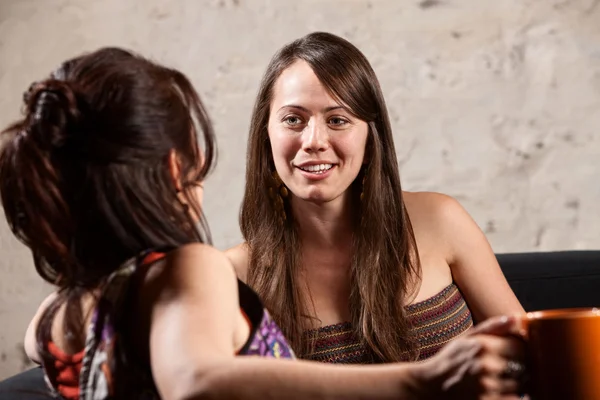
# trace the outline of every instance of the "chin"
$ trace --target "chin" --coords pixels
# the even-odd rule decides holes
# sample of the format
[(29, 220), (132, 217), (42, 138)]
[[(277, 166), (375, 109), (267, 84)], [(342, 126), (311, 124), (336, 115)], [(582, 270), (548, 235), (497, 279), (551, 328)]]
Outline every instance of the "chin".
[(301, 197), (302, 200), (313, 203), (317, 204), (321, 204), (329, 202), (336, 199), (339, 196), (335, 196), (330, 193), (326, 193), (322, 191), (313, 190)]
[(330, 198), (322, 197), (308, 197), (310, 198), (306, 198), (305, 201), (319, 205), (320, 205), (328, 202), (332, 200)]
[(304, 186), (293, 187), (291, 191), (297, 199), (306, 202), (313, 203), (319, 205), (337, 200), (341, 198), (344, 198), (348, 191), (340, 193), (338, 190), (327, 185), (318, 185)]

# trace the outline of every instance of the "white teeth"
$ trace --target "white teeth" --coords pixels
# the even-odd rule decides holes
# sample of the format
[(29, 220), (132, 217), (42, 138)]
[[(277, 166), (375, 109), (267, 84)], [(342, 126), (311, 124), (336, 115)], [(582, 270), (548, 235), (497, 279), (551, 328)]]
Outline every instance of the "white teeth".
[(320, 164), (316, 165), (311, 165), (299, 168), (301, 169), (308, 172), (319, 173), (323, 173), (332, 168), (334, 166), (331, 164)]

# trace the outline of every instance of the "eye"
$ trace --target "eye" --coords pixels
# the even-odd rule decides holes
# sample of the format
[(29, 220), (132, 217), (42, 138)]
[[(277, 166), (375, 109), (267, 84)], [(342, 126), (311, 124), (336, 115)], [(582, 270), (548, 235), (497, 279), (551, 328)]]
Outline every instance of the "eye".
[(301, 124), (302, 122), (301, 118), (295, 115), (288, 115), (290, 116), (286, 116), (283, 120), (284, 123), (290, 126), (297, 126)]
[(329, 119), (329, 123), (332, 125), (337, 126), (342, 126), (348, 123), (349, 122), (345, 119), (340, 117), (332, 117)]

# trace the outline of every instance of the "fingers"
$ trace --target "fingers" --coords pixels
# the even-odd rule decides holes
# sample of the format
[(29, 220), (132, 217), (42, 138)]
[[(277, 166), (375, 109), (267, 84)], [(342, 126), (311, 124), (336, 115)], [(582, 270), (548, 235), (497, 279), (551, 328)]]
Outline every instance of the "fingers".
[(522, 318), (515, 316), (501, 316), (499, 317), (489, 318), (489, 319), (477, 325), (471, 330), (470, 334), (474, 335), (482, 333), (492, 335), (502, 336), (515, 335), (521, 335), (523, 328)]
[(487, 321), (478, 326), (467, 335), (450, 343), (433, 360), (433, 365), (429, 370), (441, 381), (441, 393), (452, 394), (457, 398), (500, 399), (518, 399), (524, 373), (525, 344), (522, 338), (513, 334), (519, 327), (518, 318), (494, 318)]
[(500, 396), (490, 398), (503, 398), (520, 393), (523, 386), (524, 370), (524, 343), (521, 339), (514, 337), (501, 337), (488, 334), (478, 334), (470, 338), (478, 342), (480, 350), (471, 363), (469, 374), (477, 383), (481, 394), (494, 396), (495, 395)]
[(481, 380), (481, 392), (490, 394), (501, 395), (505, 396), (512, 395), (516, 396), (516, 393), (519, 393), (520, 385), (518, 381), (514, 379), (497, 379), (489, 377), (486, 377)]
[(473, 374), (480, 377), (479, 382), (482, 393), (513, 394), (518, 393), (521, 385), (518, 375), (507, 374), (506, 372), (512, 361), (507, 361), (503, 358), (492, 355), (487, 355), (479, 360), (476, 364), (477, 364), (476, 370), (471, 371)]
[(525, 355), (525, 344), (523, 340), (517, 337), (507, 336), (509, 337), (500, 337), (487, 334), (481, 334), (476, 336), (475, 336), (481, 347), (483, 352), (497, 355), (507, 360), (523, 362)]
[(480, 400), (522, 400), (521, 396), (515, 395), (508, 395), (492, 394), (488, 394), (490, 395), (485, 395), (478, 398)]
[(523, 361), (523, 343), (515, 339), (504, 339), (487, 335), (479, 335), (478, 339), (480, 339), (482, 350), (477, 359), (473, 364), (475, 367), (471, 372), (472, 376), (476, 376), (480, 386), (481, 394), (498, 395), (502, 398), (509, 395), (515, 395), (522, 392), (524, 381), (525, 373)]

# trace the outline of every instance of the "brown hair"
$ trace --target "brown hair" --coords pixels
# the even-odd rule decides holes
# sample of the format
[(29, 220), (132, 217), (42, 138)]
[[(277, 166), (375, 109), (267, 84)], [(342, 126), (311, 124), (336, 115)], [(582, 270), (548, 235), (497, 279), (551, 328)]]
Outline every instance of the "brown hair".
[[(103, 48), (94, 52), (66, 61), (49, 78), (33, 84), (24, 96), (24, 117), (1, 132), (3, 143), (0, 152), (0, 189), (3, 208), (11, 231), (31, 249), (36, 270), (42, 278), (60, 288), (59, 296), (42, 318), (38, 332), (38, 348), (45, 354), (44, 344), (50, 339), (52, 318), (57, 309), (66, 302), (65, 332), (81, 333), (82, 319), (79, 298), (82, 292), (98, 287), (125, 261), (149, 249), (170, 248), (193, 242), (209, 240), (209, 233), (202, 217), (202, 211), (193, 193), (193, 187), (203, 180), (213, 165), (215, 154), (213, 129), (198, 95), (183, 73), (156, 64), (139, 56), (118, 48)], [(178, 194), (169, 171), (169, 156), (174, 149), (180, 164), (183, 191)], [(200, 228), (187, 210), (189, 206), (200, 219)], [(199, 134), (203, 140), (203, 155), (198, 146)]]
[[(310, 34), (283, 47), (272, 59), (263, 78), (252, 115), (247, 154), (246, 186), (240, 217), (241, 230), (250, 250), (248, 282), (258, 293), (300, 356), (308, 356), (312, 347), (312, 340), (302, 332), (306, 325), (303, 320), (309, 312), (307, 305), (303, 303), (298, 285), (301, 240), (296, 230), (288, 201), (285, 205), (287, 220), (284, 224), (280, 223), (277, 210), (269, 198), (269, 189), (274, 166), (267, 128), (274, 84), (282, 72), (297, 60), (303, 60), (309, 64), (318, 78), (333, 96), (346, 105), (356, 117), (369, 123), (369, 134), (365, 157), (369, 163), (352, 185), (356, 208), (354, 230), (354, 252), (351, 266), (352, 286), (350, 305), (353, 326), (356, 333), (381, 361), (399, 361), (413, 358), (415, 346), (403, 306), (407, 292), (420, 276), (420, 267), (414, 235), (403, 200), (390, 122), (382, 92), (374, 71), (363, 54), (349, 42), (332, 34), (318, 32)], [(361, 203), (358, 199), (362, 189), (365, 195)], [(360, 184), (365, 174), (364, 188)]]

